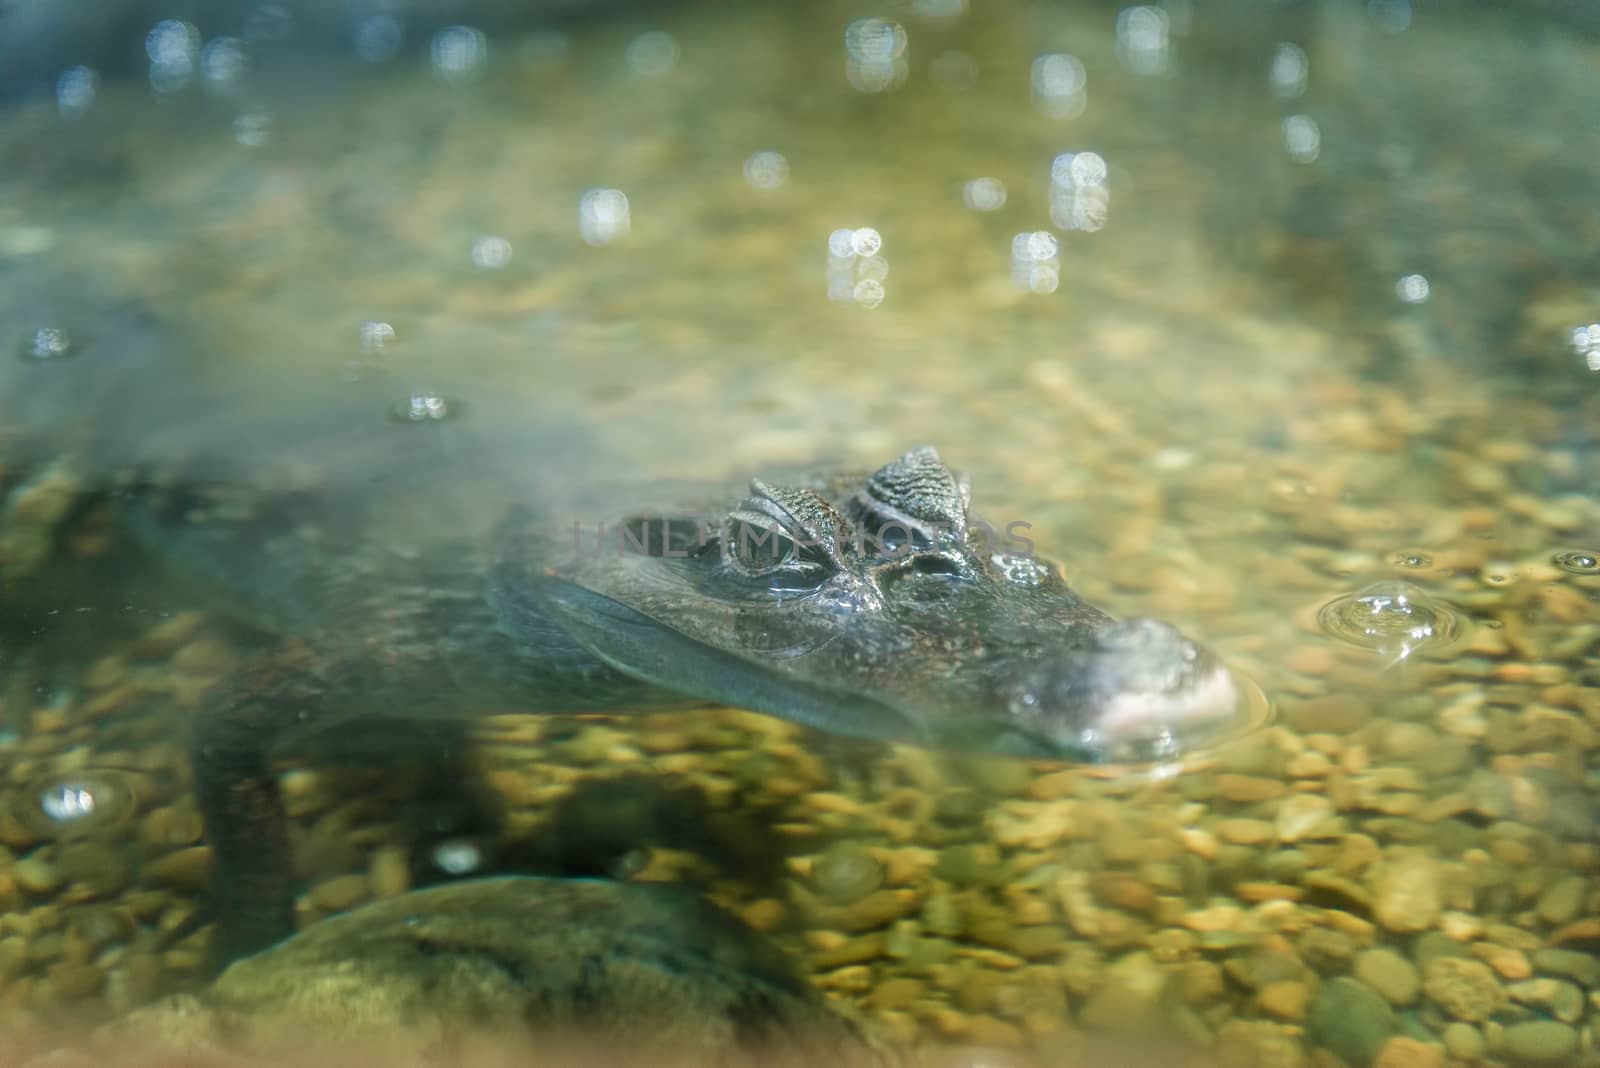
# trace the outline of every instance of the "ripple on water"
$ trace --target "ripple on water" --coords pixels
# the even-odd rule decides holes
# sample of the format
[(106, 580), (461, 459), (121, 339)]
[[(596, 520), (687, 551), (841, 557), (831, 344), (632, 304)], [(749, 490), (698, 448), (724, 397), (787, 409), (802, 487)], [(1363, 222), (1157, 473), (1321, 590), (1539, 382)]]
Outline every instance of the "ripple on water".
[(1463, 634), (1466, 622), (1458, 609), (1412, 584), (1401, 581), (1383, 581), (1329, 601), (1318, 612), (1318, 623), (1327, 634), (1349, 644), (1403, 657), (1419, 651), (1440, 651), (1454, 644)]
[(1552, 562), (1562, 569), (1576, 574), (1585, 575), (1600, 574), (1600, 551), (1584, 550), (1570, 550), (1555, 554), (1552, 558)]

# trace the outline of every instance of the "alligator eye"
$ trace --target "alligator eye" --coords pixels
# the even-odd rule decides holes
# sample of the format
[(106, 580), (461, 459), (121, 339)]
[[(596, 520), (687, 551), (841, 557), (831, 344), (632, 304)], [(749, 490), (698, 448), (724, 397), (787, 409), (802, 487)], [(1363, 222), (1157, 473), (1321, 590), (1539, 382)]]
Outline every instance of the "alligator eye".
[(730, 568), (744, 577), (778, 590), (800, 590), (816, 588), (833, 572), (830, 562), (820, 546), (796, 537), (782, 525), (765, 515), (748, 513), (735, 513), (724, 528), (723, 554)]

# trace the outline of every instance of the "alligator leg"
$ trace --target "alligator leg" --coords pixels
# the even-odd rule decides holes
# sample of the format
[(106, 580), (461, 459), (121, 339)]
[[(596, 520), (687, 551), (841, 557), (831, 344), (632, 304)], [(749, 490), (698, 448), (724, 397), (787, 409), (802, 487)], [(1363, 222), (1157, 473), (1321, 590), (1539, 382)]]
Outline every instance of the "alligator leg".
[(259, 951), (294, 932), (293, 879), (286, 811), (272, 763), (273, 749), (288, 729), (301, 727), (316, 717), (323, 700), (312, 659), (303, 646), (293, 646), (252, 666), (198, 718), (191, 737), (191, 758), (198, 802), (215, 856), (209, 905), (215, 924), (210, 960), (217, 967)]

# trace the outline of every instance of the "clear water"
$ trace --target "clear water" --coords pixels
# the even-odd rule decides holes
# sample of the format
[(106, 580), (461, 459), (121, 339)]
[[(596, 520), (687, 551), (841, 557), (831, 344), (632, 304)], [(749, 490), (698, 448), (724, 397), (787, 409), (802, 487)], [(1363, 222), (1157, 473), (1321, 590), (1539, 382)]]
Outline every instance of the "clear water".
[[(1594, 447), (1600, 311), (1596, 42), (1553, 12), (1375, 3), (1293, 6), (704, 5), (421, 33), (388, 54), (389, 23), (361, 23), (355, 46), (210, 40), (232, 28), (165, 26), (135, 76), (73, 77), (0, 113), (0, 244), (7, 578), (52, 551), (93, 558), (115, 534), (51, 510), (141, 464), (251, 485), (403, 477), (437, 421), (472, 427), (485, 443), (444, 500), (395, 510), (395, 523), (486, 521), (519, 492), (584, 502), (596, 480), (670, 485), (825, 460), (872, 466), (924, 441), (972, 475), (979, 510), (1024, 522), (1083, 594), (1118, 614), (1170, 618), (1256, 679), (1278, 708), (1276, 725), (1172, 777), (1021, 771), (896, 751), (796, 756), (815, 739), (740, 719), (607, 724), (602, 739), (626, 759), (713, 791), (763, 788), (749, 767), (809, 768), (776, 823), (799, 858), (842, 836), (885, 850), (977, 848), (999, 883), (904, 874), (920, 906), (882, 927), (884, 951), (830, 964), (828, 922), (779, 888), (780, 936), (824, 988), (916, 1041), (1036, 1048), (1158, 1016), (1194, 1049), (1326, 1046), (1316, 1000), (1366, 946), (1391, 946), (1427, 970), (1419, 941), (1436, 932), (1489, 969), (1505, 1003), (1487, 1018), (1465, 1018), (1429, 994), (1396, 1006), (1394, 1034), (1494, 1053), (1518, 1024), (1552, 1020), (1594, 1045), (1593, 997), (1574, 1013), (1522, 983), (1554, 978), (1535, 951), (1600, 945), (1597, 827), (1600, 466)], [(192, 911), (198, 882), (169, 857), (200, 842), (181, 767), (183, 725), (231, 656), (227, 637), (166, 591), (126, 608), (174, 636), (139, 645), (116, 628), (73, 654), (87, 674), (39, 678), (26, 640), (8, 644), (0, 856), (0, 1000), (31, 1013), (117, 1011), (192, 980), (196, 952), (154, 947)], [(342, 819), (364, 782), (285, 769), (306, 785), (300, 844), (310, 885), (366, 870), (384, 835)], [(607, 771), (582, 732), (560, 745), (513, 721), (484, 728), (485, 763), (537, 826), (539, 785)], [(60, 868), (63, 844), (138, 825), (125, 877), (42, 880), (27, 858)], [(907, 788), (977, 792), (987, 812), (953, 843), (898, 806)], [(49, 947), (78, 907), (139, 900), (126, 932), (65, 957)], [(1049, 950), (972, 921), (974, 893), (1014, 929), (1054, 929)], [(698, 731), (703, 760), (657, 757), (650, 731)], [(762, 897), (729, 872), (717, 892), (757, 916)], [(1261, 955), (1291, 958), (1285, 989), (1263, 994)], [(1314, 950), (1328, 931), (1352, 943), (1343, 957)], [(951, 895), (970, 906), (966, 922), (940, 923)], [(1133, 1008), (1095, 996), (1123, 982)], [(64, 960), (123, 978), (83, 980)]]

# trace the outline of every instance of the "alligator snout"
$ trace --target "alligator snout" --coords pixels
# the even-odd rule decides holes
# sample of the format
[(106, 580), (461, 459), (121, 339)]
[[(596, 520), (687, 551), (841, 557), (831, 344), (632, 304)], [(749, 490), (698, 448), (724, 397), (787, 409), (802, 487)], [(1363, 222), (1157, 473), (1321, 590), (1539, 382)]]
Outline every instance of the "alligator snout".
[(1168, 624), (1148, 619), (1133, 619), (1104, 626), (1087, 646), (1073, 649), (1028, 674), (1011, 696), (1010, 706), (1017, 723), (1046, 747), (1100, 761), (1140, 761), (1170, 758), (1192, 749), (1203, 739), (1232, 733), (1239, 723), (1245, 696), (1231, 673), (1215, 655)]

